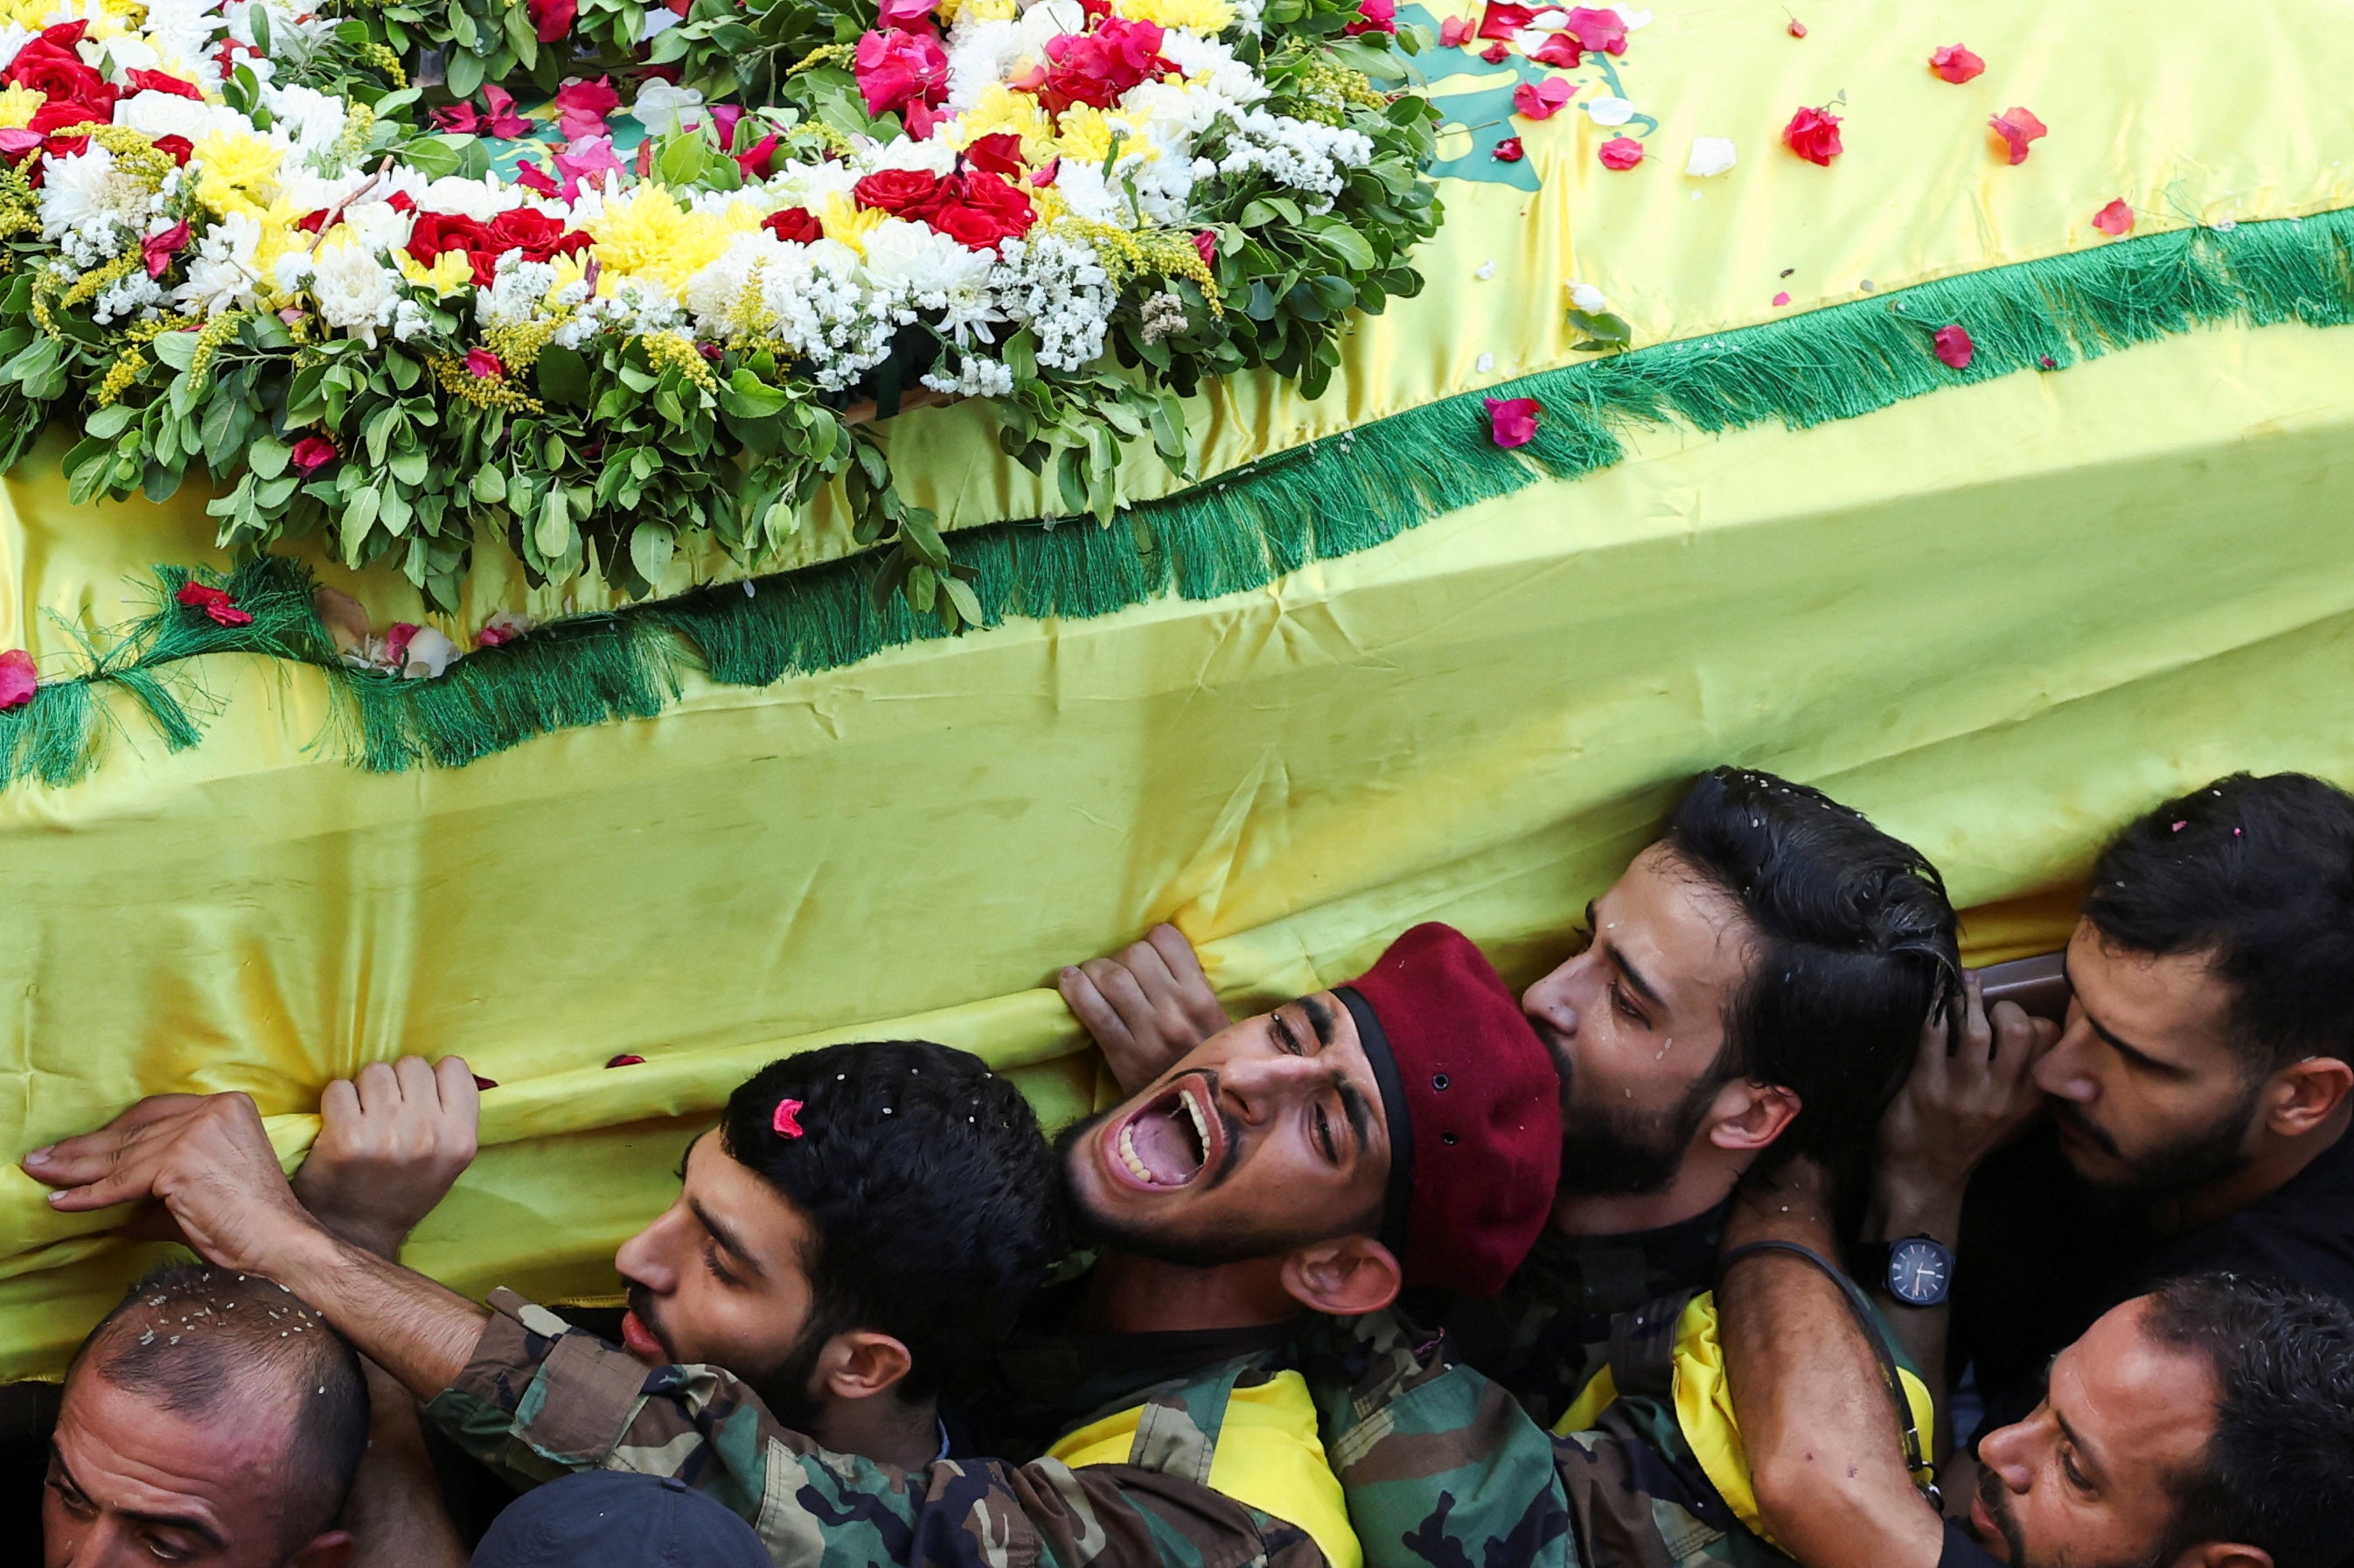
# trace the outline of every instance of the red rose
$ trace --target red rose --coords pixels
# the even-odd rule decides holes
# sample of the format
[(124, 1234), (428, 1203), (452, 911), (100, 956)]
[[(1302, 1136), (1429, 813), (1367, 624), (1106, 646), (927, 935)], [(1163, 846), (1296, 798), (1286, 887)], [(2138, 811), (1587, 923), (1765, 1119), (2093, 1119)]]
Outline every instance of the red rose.
[(84, 101), (53, 98), (36, 111), (26, 129), (44, 135), (86, 124), (106, 124), (111, 122), (112, 110), (111, 104), (101, 107)]
[(570, 32), (577, 16), (577, 0), (527, 0), (527, 13), (538, 41), (545, 43), (557, 41)]
[(178, 165), (186, 166), (193, 154), (193, 145), (187, 137), (174, 133), (154, 138), (154, 144), (156, 149), (170, 155)]
[(154, 91), (202, 101), (202, 93), (196, 84), (164, 72), (132, 68), (126, 74), (132, 91)]
[(516, 208), (500, 214), (487, 226), (481, 249), (493, 260), (510, 249), (522, 249), (525, 261), (546, 261), (556, 255), (574, 255), (590, 247), (591, 238), (583, 231), (567, 230), (562, 221), (536, 209)]
[(968, 167), (993, 174), (1018, 177), (1025, 171), (1021, 156), (1021, 138), (1013, 132), (996, 132), (978, 138), (967, 145), (962, 155)]
[(58, 121), (48, 127), (36, 123), (31, 129), (45, 130), (84, 122), (110, 123), (119, 90), (81, 60), (69, 41), (61, 46), (54, 37), (86, 25), (78, 23), (69, 27), (51, 28), (19, 49), (0, 80), (43, 92), (49, 101), (35, 118), (67, 106), (79, 106), (79, 119)]
[(818, 218), (806, 208), (797, 207), (784, 209), (771, 214), (762, 220), (761, 227), (786, 242), (811, 243), (822, 237), (822, 228)]
[(1021, 231), (1007, 228), (996, 215), (974, 207), (959, 207), (947, 208), (929, 216), (928, 221), (935, 229), (970, 249), (980, 250), (991, 249), (1002, 240)]
[(1078, 101), (1098, 108), (1111, 108), (1129, 89), (1176, 69), (1158, 53), (1165, 35), (1157, 24), (1113, 18), (1103, 21), (1093, 34), (1059, 36), (1048, 40), (1045, 49), (1051, 65), (1037, 95), (1044, 105), (1055, 113)]
[(1348, 24), (1344, 30), (1347, 35), (1356, 36), (1373, 32), (1394, 34), (1396, 30), (1394, 16), (1395, 8), (1394, 0), (1361, 0), (1358, 19)]
[[(423, 265), (430, 267), (442, 252), (456, 251), (467, 254), (472, 260), (487, 238), (487, 229), (479, 222), (464, 216), (424, 211), (416, 216), (406, 250)], [(490, 281), (478, 259), (473, 261), (477, 282), (485, 284)]]
[(339, 453), (332, 440), (320, 437), (304, 437), (293, 445), (290, 458), (292, 465), (300, 474), (307, 475), (337, 460)]
[(179, 605), (200, 610), (217, 624), (225, 627), (249, 625), (253, 620), (251, 613), (237, 606), (231, 595), (225, 590), (190, 581), (184, 584), (175, 596)]
[(476, 378), (484, 379), (504, 376), (507, 368), (498, 355), (487, 348), (476, 347), (467, 351), (463, 362), (468, 372)]
[(1795, 154), (1820, 166), (1827, 166), (1843, 149), (1838, 129), (1842, 118), (1819, 108), (1801, 108), (1785, 128), (1784, 140)]
[(890, 169), (862, 177), (854, 187), (854, 199), (862, 206), (901, 216), (911, 215), (935, 199), (942, 184), (939, 176), (920, 169)]

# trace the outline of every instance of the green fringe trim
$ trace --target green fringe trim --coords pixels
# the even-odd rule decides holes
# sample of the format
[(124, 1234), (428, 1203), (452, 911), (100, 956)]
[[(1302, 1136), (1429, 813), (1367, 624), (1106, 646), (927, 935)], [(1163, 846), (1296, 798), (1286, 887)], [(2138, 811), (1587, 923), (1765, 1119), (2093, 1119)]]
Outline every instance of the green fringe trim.
[[(1310, 562), (1359, 553), (1426, 521), (1547, 479), (1571, 479), (1620, 461), (1619, 429), (1674, 421), (1715, 433), (1775, 420), (1794, 430), (1868, 413), (1940, 389), (2031, 369), (2049, 370), (2208, 324), (2354, 324), (2354, 208), (2306, 217), (2163, 233), (1925, 284), (1781, 320), (1579, 363), (1408, 411), (1129, 508), (1109, 527), (1046, 519), (987, 525), (950, 535), (990, 618), (1097, 618), (1169, 592), (1195, 600), (1256, 588)], [(172, 601), (187, 571), (159, 567), (162, 604), (71, 678), (45, 683), (29, 704), (0, 716), (0, 783), (69, 784), (95, 767), (108, 709), (94, 694), (107, 682), (126, 689), (172, 750), (198, 739), (187, 661), (214, 652), (260, 653), (322, 667), (336, 682), (346, 748), (367, 769), (461, 765), (555, 730), (661, 713), (693, 668), (725, 684), (757, 685), (845, 665), (885, 649), (945, 634), (895, 597), (878, 608), (870, 591), (876, 562), (856, 556), (799, 570), (549, 625), (504, 647), (470, 653), (435, 681), (406, 681), (343, 666), (313, 612), (308, 570), (276, 556), (249, 561), (222, 580), (254, 623), (226, 629)], [(1508, 452), (1490, 440), (1484, 397), (1536, 397), (1543, 407), (1535, 440)], [(1968, 329), (1976, 352), (1968, 369), (1953, 371), (1933, 355), (1930, 334), (1953, 322)]]

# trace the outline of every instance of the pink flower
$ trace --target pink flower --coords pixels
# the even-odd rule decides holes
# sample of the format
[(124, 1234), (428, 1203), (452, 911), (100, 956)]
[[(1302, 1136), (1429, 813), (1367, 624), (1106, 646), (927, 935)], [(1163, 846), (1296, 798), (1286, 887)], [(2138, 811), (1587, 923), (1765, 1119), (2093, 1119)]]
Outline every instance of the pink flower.
[(1771, 304), (1776, 307), (1783, 307), (1788, 305), (1791, 302), (1791, 296), (1786, 291), (1778, 291), (1773, 298)]
[(207, 586), (192, 580), (184, 584), (175, 597), (181, 606), (200, 609), (216, 623), (224, 627), (237, 627), (250, 624), (254, 619), (249, 612), (237, 606), (231, 595), (222, 589)]
[(488, 349), (478, 346), (468, 351), (464, 357), (465, 367), (471, 375), (478, 378), (495, 378), (506, 375), (506, 368), (499, 355)]
[(754, 146), (739, 153), (732, 153), (728, 155), (737, 164), (746, 180), (758, 180), (765, 175), (767, 164), (779, 144), (779, 139), (775, 133), (765, 134)]
[(514, 139), (530, 136), (535, 123), (531, 118), (516, 111), (514, 96), (497, 85), (483, 87), (482, 95), (489, 111), (482, 122), (482, 133), (497, 138)]
[(1358, 19), (1348, 24), (1344, 29), (1345, 35), (1355, 36), (1376, 32), (1394, 35), (1396, 31), (1394, 17), (1395, 0), (1360, 0)]
[(535, 629), (536, 623), (529, 617), (512, 611), (502, 610), (493, 615), (476, 635), (477, 647), (489, 648), (502, 646), (514, 641)]
[(1936, 48), (1930, 58), (1929, 64), (1932, 72), (1946, 82), (1957, 84), (1966, 82), (1983, 73), (1985, 67), (1984, 60), (1962, 44)]
[(1528, 444), (1534, 438), (1540, 405), (1535, 397), (1504, 398), (1483, 398), (1490, 420), (1492, 440), (1500, 448), (1511, 449)]
[(1802, 39), (1808, 36), (1808, 28), (1804, 23), (1794, 18), (1788, 22), (1787, 29), (1788, 35), (1794, 38)]
[(325, 438), (312, 435), (297, 441), (291, 450), (290, 462), (298, 473), (306, 476), (338, 459), (339, 452), (333, 441)]
[(1627, 47), (1627, 26), (1624, 19), (1616, 10), (1576, 7), (1569, 10), (1564, 32), (1575, 36), (1581, 47), (1586, 50), (1623, 57)]
[(1450, 17), (1441, 21), (1440, 40), (1443, 48), (1460, 48), (1476, 36), (1475, 26), (1469, 18)]
[(563, 37), (571, 30), (577, 16), (577, 0), (527, 0), (527, 14), (533, 25), (535, 37), (542, 43), (554, 42)]
[(543, 196), (554, 196), (559, 194), (558, 183), (547, 171), (532, 162), (518, 162), (514, 175), (516, 184)]
[(1501, 139), (1493, 150), (1491, 155), (1496, 161), (1508, 162), (1520, 162), (1525, 157), (1525, 151), (1521, 138), (1516, 136)]
[(799, 1139), (806, 1134), (797, 1118), (806, 1105), (804, 1101), (790, 1098), (781, 1098), (772, 1112), (772, 1130), (779, 1137), (789, 1139)]
[(1193, 244), (1205, 267), (1214, 265), (1217, 253), (1218, 238), (1214, 230), (1204, 229), (1193, 234)]
[(2022, 107), (2013, 107), (2000, 115), (1990, 118), (1988, 126), (2009, 146), (2008, 164), (2016, 165), (2025, 161), (2030, 152), (2029, 143), (2048, 134), (2048, 129), (2032, 112)]
[(37, 673), (29, 653), (23, 650), (10, 650), (0, 653), (0, 711), (20, 708), (31, 702), (38, 686)]
[(1636, 139), (1621, 135), (1614, 137), (1600, 145), (1597, 155), (1604, 166), (1614, 171), (1623, 171), (1634, 168), (1643, 161), (1645, 154), (1643, 144)]
[(916, 103), (932, 104), (946, 95), (948, 62), (945, 50), (937, 37), (896, 30), (870, 31), (860, 37), (854, 60), (854, 71), (869, 117), (877, 117)]
[(169, 269), (174, 257), (190, 239), (190, 227), (185, 218), (161, 233), (145, 237), (141, 243), (145, 270), (150, 279), (161, 279)]
[(601, 76), (595, 81), (576, 80), (566, 83), (554, 96), (552, 105), (558, 114), (558, 131), (567, 142), (607, 132), (607, 117), (620, 107), (620, 96), (607, 77)]
[(735, 143), (735, 131), (744, 113), (742, 106), (731, 104), (716, 104), (707, 106), (707, 111), (717, 132), (723, 150), (733, 150)]
[(882, 27), (917, 30), (930, 26), (930, 19), (938, 0), (882, 0), (876, 19)]
[(1974, 344), (1967, 329), (1958, 324), (1949, 324), (1937, 330), (1933, 336), (1934, 350), (1937, 357), (1949, 367), (1958, 370), (1967, 368), (1974, 359)]
[(475, 134), (482, 122), (481, 117), (470, 101), (432, 108), (429, 116), (440, 130), (454, 134)]
[(1513, 101), (1515, 112), (1528, 119), (1542, 121), (1550, 118), (1570, 101), (1575, 90), (1567, 79), (1558, 77), (1549, 77), (1537, 83), (1522, 82), (1514, 88)]
[(410, 644), (421, 630), (417, 624), (402, 622), (392, 625), (385, 634), (384, 650), (386, 660), (393, 669), (398, 670), (406, 662)]
[(2093, 227), (2113, 237), (2125, 235), (2134, 228), (2135, 217), (2131, 207), (2120, 197), (2105, 206), (2092, 219)]
[(1784, 129), (1784, 139), (1795, 154), (1820, 166), (1827, 166), (1843, 149), (1838, 129), (1842, 118), (1819, 108), (1801, 108)]
[(603, 175), (623, 171), (609, 136), (594, 135), (576, 138), (552, 156), (555, 168), (562, 182), (558, 193), (567, 200), (577, 196), (583, 178), (596, 184)]

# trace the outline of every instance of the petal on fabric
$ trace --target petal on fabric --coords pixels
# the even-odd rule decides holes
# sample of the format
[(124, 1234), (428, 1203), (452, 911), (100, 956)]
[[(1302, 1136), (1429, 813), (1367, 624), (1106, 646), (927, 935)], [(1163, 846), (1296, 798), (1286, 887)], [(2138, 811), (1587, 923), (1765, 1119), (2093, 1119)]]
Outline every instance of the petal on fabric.
[(2009, 164), (2015, 165), (2024, 162), (2029, 154), (2029, 143), (2048, 134), (2048, 128), (2030, 111), (2022, 107), (2015, 107), (1989, 119), (1989, 129), (2007, 144)]
[(2135, 224), (2135, 215), (2129, 205), (2120, 198), (2113, 200), (2097, 212), (2092, 220), (2093, 226), (2097, 229), (2113, 237), (2124, 235), (2131, 231)]
[(1957, 323), (1937, 329), (1933, 337), (1933, 347), (1937, 357), (1949, 367), (1959, 370), (1967, 368), (1974, 359), (1974, 344), (1967, 329)]
[(1962, 44), (1936, 48), (1929, 59), (1929, 69), (1943, 80), (1956, 84), (1966, 82), (1983, 73), (1986, 68), (1981, 58)]

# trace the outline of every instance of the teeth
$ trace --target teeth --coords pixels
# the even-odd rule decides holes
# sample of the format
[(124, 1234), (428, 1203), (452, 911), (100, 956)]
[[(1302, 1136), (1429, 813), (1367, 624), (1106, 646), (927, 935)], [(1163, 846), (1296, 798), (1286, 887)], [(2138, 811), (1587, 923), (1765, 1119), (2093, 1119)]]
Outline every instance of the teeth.
[(1190, 1116), (1195, 1128), (1203, 1156), (1203, 1162), (1206, 1164), (1211, 1144), (1210, 1133), (1204, 1114), (1192, 1092), (1181, 1092), (1181, 1100)]
[(1133, 1126), (1122, 1128), (1118, 1150), (1125, 1165), (1140, 1181), (1153, 1184), (1158, 1184), (1152, 1173), (1137, 1154), (1133, 1147)]

